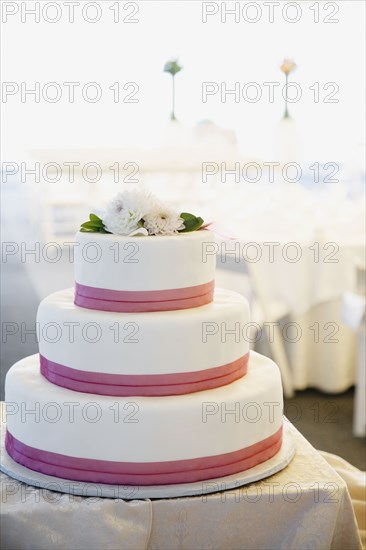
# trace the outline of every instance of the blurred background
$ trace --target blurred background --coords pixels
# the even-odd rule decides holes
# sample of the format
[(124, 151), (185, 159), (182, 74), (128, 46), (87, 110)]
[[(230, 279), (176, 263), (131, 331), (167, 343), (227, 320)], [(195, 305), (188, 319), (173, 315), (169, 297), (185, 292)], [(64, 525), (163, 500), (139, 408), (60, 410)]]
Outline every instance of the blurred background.
[[(3, 2), (2, 93), (2, 238), (3, 242), (1, 395), (7, 370), (16, 360), (36, 351), (35, 321), (38, 302), (50, 293), (73, 284), (72, 237), (90, 211), (101, 213), (108, 199), (131, 184), (145, 186), (180, 209), (190, 211), (216, 224), (218, 236), (218, 284), (243, 292), (251, 302), (253, 320), (252, 347), (273, 357), (281, 368), (287, 400), (285, 414), (316, 447), (338, 454), (364, 470), (365, 400), (365, 280), (364, 197), (365, 193), (364, 30), (364, 2), (156, 2), (82, 2), (71, 10), (63, 3), (21, 2)], [(227, 237), (235, 237), (238, 248)]]

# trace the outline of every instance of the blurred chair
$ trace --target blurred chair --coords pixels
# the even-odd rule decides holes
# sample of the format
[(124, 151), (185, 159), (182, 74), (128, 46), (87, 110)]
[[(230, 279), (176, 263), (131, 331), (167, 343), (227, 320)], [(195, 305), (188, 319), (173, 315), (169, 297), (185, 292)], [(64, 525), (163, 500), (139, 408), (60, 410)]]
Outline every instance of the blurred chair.
[(344, 293), (343, 297), (341, 317), (344, 323), (357, 333), (357, 354), (356, 365), (355, 388), (353, 423), (353, 434), (357, 437), (364, 437), (366, 434), (366, 334), (365, 320), (366, 304), (366, 266), (364, 262), (359, 259), (355, 259), (355, 288), (354, 292), (349, 292)]
[[(274, 361), (278, 364), (281, 373), (285, 397), (289, 398), (293, 397), (294, 393), (291, 371), (284, 345), (283, 337), (279, 321), (284, 318), (289, 314), (289, 310), (286, 304), (280, 301), (265, 299), (264, 294), (261, 293), (261, 286), (255, 275), (255, 270), (247, 263), (238, 264), (243, 268), (245, 264), (247, 272), (230, 269), (225, 263), (225, 268), (222, 261), (219, 257), (216, 273), (216, 285), (239, 293), (248, 299), (251, 309), (251, 317), (254, 322), (266, 332), (268, 344)], [(271, 327), (272, 335), (269, 331), (268, 323), (274, 323)]]

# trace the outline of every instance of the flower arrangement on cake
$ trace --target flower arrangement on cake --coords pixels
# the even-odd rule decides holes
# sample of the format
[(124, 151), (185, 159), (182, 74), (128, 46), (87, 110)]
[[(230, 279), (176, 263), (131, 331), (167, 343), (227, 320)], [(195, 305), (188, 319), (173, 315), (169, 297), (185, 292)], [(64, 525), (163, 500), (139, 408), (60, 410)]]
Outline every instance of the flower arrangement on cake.
[(138, 236), (175, 235), (179, 233), (195, 231), (202, 228), (204, 222), (202, 218), (186, 212), (179, 213), (150, 193), (144, 190), (133, 189), (119, 193), (109, 201), (105, 212), (101, 218), (92, 212), (88, 221), (81, 224), (80, 232), (99, 233), (106, 233), (127, 236)]

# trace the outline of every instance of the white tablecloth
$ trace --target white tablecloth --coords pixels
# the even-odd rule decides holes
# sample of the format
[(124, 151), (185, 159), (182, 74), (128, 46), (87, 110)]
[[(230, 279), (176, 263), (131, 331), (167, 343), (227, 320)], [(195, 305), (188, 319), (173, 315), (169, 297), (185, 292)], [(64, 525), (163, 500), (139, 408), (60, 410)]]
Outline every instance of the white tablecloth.
[(280, 251), (282, 244), (278, 246), (272, 263), (267, 257), (255, 264), (249, 265), (249, 271), (258, 288), (264, 302), (280, 301), (287, 307), (289, 314), (283, 325), (282, 333), (291, 366), (294, 388), (301, 390), (311, 386), (332, 393), (343, 392), (355, 383), (356, 350), (356, 335), (342, 320), (342, 297), (345, 291), (354, 288), (356, 274), (354, 259), (364, 254), (363, 246), (352, 244), (328, 244), (320, 241), (319, 246), (323, 252), (321, 257), (334, 252), (335, 263), (328, 263), (322, 260), (314, 261), (314, 243), (302, 243), (288, 249), (288, 253), (301, 253), (301, 259), (296, 263), (285, 261)]
[(359, 550), (361, 545), (351, 500), (346, 484), (311, 445), (292, 426), (291, 430), (296, 444), (296, 455), (288, 467), (274, 476), (248, 486), (198, 497), (135, 501), (126, 501), (98, 498), (86, 498), (35, 489), (13, 480), (3, 474), (1, 478), (2, 497), (1, 518), (3, 549), (106, 549), (215, 549), (256, 549)]
[[(284, 344), (289, 361), (292, 377), (293, 386), (295, 390), (304, 390), (308, 388), (315, 388), (328, 393), (341, 393), (355, 384), (356, 356), (356, 334), (341, 321), (341, 299), (336, 299), (328, 302), (324, 302), (313, 307), (307, 312), (298, 317), (290, 315), (281, 322), (283, 334), (288, 333), (290, 339), (284, 340)], [(267, 344), (258, 343), (258, 351), (267, 355), (271, 354)], [(299, 340), (293, 341), (297, 334), (299, 335)]]
[[(297, 184), (274, 184), (253, 186), (244, 185), (240, 187), (222, 186), (216, 190), (215, 199), (210, 204), (210, 215), (212, 219), (226, 225), (230, 234), (240, 241), (240, 255), (246, 257), (249, 267), (257, 278), (263, 293), (284, 301), (296, 317), (308, 311), (315, 305), (341, 297), (345, 290), (351, 290), (355, 281), (354, 257), (365, 257), (365, 208), (364, 197), (352, 198), (347, 195), (347, 187), (339, 185), (317, 193)], [(223, 249), (233, 247), (232, 242), (222, 243)], [(255, 261), (250, 261), (249, 256)]]

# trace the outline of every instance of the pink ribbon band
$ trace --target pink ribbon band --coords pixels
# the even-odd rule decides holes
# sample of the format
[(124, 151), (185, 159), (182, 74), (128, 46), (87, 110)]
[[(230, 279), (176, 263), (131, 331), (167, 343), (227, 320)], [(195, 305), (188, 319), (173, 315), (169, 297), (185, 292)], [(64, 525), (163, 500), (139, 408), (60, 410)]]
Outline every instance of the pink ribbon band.
[(246, 375), (249, 356), (249, 351), (246, 355), (226, 365), (195, 372), (163, 374), (127, 375), (122, 374), (100, 373), (77, 370), (51, 361), (40, 354), (40, 368), (42, 375), (52, 383), (65, 388), (80, 392), (122, 397), (127, 396), (158, 396), (179, 395), (216, 388), (230, 383)]
[(215, 284), (213, 280), (211, 282), (191, 287), (177, 289), (142, 291), (128, 291), (112, 290), (87, 286), (75, 282), (75, 296), (74, 303), (78, 306), (89, 309), (114, 312), (142, 312), (165, 311), (176, 310), (199, 307), (212, 302)]
[(71, 480), (97, 483), (137, 485), (155, 485), (179, 483), (187, 483), (206, 480), (242, 472), (259, 464), (269, 459), (279, 451), (282, 443), (282, 426), (275, 434), (241, 450), (214, 456), (183, 460), (146, 463), (121, 462), (73, 457), (33, 448), (18, 440), (7, 430), (5, 444), (8, 454), (17, 462), (30, 469), (49, 475)]

